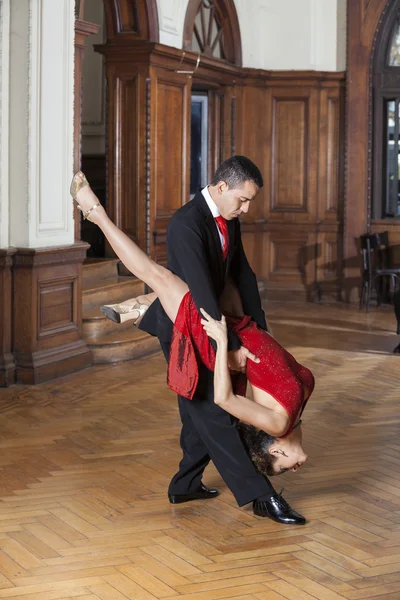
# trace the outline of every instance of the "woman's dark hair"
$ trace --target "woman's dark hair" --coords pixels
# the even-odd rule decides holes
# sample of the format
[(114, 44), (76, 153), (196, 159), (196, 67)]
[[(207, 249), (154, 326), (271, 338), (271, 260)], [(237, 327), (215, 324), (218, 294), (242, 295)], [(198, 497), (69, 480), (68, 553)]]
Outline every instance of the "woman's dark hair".
[(239, 188), (247, 181), (251, 181), (261, 189), (263, 186), (263, 179), (260, 171), (256, 165), (251, 160), (244, 156), (232, 156), (221, 164), (216, 171), (213, 180), (211, 181), (211, 185), (215, 186), (221, 181), (225, 181), (227, 184), (229, 189), (235, 189)]
[(265, 432), (243, 422), (239, 422), (238, 427), (239, 433), (244, 444), (252, 461), (259, 472), (264, 475), (272, 476), (277, 474), (274, 469), (274, 465), (277, 457), (269, 453), (270, 446), (275, 442), (276, 438), (270, 435)]

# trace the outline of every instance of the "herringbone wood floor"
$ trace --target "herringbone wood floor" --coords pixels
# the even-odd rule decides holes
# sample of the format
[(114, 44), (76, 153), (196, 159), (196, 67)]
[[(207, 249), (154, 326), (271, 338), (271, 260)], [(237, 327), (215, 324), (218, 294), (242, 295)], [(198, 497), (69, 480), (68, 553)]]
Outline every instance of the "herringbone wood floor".
[(310, 460), (298, 474), (289, 473), (274, 481), (276, 488), (285, 487), (285, 497), (310, 520), (304, 528), (288, 527), (254, 517), (250, 507), (240, 509), (212, 466), (206, 471), (205, 482), (222, 490), (219, 499), (171, 507), (166, 500), (167, 485), (179, 462), (179, 421), (174, 396), (165, 386), (165, 365), (161, 355), (108, 367), (99, 367), (35, 387), (17, 386), (0, 392), (2, 417), (0, 427), (0, 597), (16, 600), (124, 600), (178, 599), (183, 600), (277, 600), (400, 599), (400, 475), (399, 410), (400, 356), (389, 353), (399, 341), (393, 334), (394, 318), (390, 308), (366, 314), (350, 307), (291, 304), (272, 304), (267, 308), (277, 338), (316, 373), (317, 386), (304, 417), (304, 435)]

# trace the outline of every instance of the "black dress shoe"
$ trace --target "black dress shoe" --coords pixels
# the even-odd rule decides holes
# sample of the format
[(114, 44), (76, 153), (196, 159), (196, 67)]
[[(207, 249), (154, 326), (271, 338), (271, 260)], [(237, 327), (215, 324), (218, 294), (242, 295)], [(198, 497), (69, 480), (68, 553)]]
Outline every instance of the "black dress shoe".
[(282, 492), (273, 494), (267, 499), (260, 500), (258, 499), (253, 501), (253, 511), (255, 515), (262, 517), (268, 517), (279, 523), (291, 525), (304, 525), (306, 521), (305, 517), (293, 510), (283, 497), (282, 498)]
[(397, 353), (400, 354), (400, 343), (393, 351), (393, 353)]
[(194, 500), (198, 500), (209, 499), (217, 497), (219, 494), (218, 490), (214, 489), (210, 489), (201, 484), (200, 488), (196, 491), (191, 493), (175, 495), (176, 494), (168, 494), (168, 497), (171, 504), (177, 504), (186, 502)]

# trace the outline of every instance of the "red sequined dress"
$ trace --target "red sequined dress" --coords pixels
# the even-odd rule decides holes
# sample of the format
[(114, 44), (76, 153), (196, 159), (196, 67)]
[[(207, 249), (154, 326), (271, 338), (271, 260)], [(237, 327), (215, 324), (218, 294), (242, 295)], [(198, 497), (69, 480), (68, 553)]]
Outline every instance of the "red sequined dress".
[[(246, 316), (238, 318), (226, 315), (227, 325), (237, 333), (242, 345), (261, 359), (259, 364), (248, 359), (245, 376), (234, 376), (232, 380), (234, 392), (239, 395), (245, 395), (247, 379), (254, 386), (268, 393), (286, 409), (290, 418), (290, 424), (285, 436), (290, 433), (298, 420), (314, 388), (314, 378), (310, 370), (298, 363), (293, 356), (266, 332), (258, 327), (251, 317)], [(168, 369), (168, 386), (182, 397), (192, 399), (195, 393), (198, 381), (198, 361), (202, 361), (210, 371), (214, 371), (215, 359), (215, 352), (201, 323), (201, 317), (189, 291), (182, 300), (174, 325)], [(304, 387), (308, 393), (304, 393)]]

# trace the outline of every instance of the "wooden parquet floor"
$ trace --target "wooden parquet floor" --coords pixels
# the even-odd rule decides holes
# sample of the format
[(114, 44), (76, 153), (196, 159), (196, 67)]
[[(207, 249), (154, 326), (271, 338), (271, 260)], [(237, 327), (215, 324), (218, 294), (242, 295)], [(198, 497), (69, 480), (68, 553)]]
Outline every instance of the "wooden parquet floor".
[(305, 413), (304, 435), (309, 461), (298, 474), (289, 473), (273, 480), (278, 492), (283, 485), (286, 499), (309, 519), (305, 527), (287, 527), (254, 516), (250, 506), (240, 510), (212, 465), (206, 470), (205, 482), (221, 490), (219, 499), (171, 506), (166, 499), (167, 485), (180, 460), (178, 412), (174, 395), (166, 388), (164, 359), (159, 355), (113, 366), (100, 366), (35, 387), (18, 386), (0, 390), (0, 599), (22, 600), (156, 600), (279, 600), (400, 599), (400, 473), (399, 408), (400, 356), (389, 354), (399, 340), (393, 333), (395, 325), (392, 309), (374, 310), (369, 314), (341, 305), (271, 304), (267, 310), (277, 338), (316, 373), (317, 387)]

